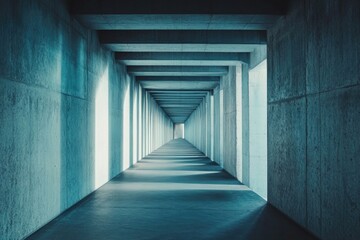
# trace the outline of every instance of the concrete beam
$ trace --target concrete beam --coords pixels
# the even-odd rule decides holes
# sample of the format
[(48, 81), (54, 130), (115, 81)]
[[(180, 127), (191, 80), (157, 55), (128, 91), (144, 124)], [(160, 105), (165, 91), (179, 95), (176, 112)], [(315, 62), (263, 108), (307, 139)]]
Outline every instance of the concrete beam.
[(199, 105), (189, 104), (162, 104), (161, 107), (164, 108), (195, 108)]
[(190, 94), (195, 93), (193, 94), (200, 93), (205, 94), (209, 92), (208, 90), (179, 90), (163, 89), (158, 89), (154, 90), (149, 90), (147, 91), (151, 94), (164, 93), (171, 93), (184, 94), (188, 94), (188, 93)]
[(197, 103), (197, 104), (201, 102), (203, 100), (191, 99), (186, 100), (188, 101), (183, 100), (179, 100), (175, 101), (165, 100), (165, 99), (163, 100), (155, 100), (160, 104), (190, 104)]
[(127, 72), (132, 75), (137, 76), (225, 76), (228, 72), (228, 66), (127, 66)]
[(118, 1), (110, 0), (73, 0), (68, 2), (71, 14), (84, 15), (95, 14), (99, 15), (108, 14), (114, 15), (123, 14), (190, 14), (221, 14), (219, 15), (228, 14), (261, 15), (282, 15), (286, 13), (288, 2), (288, 0), (207, 0), (204, 4), (204, 0), (174, 0), (170, 1), (166, 0), (154, 0), (150, 1), (146, 0)]
[(172, 94), (170, 93), (153, 93), (151, 94), (154, 98), (165, 97), (182, 98), (188, 96), (196, 97), (198, 98), (202, 98), (207, 95), (206, 94), (200, 93), (189, 94), (185, 93)]
[(272, 27), (275, 22), (279, 19), (280, 15), (266, 14), (248, 14), (244, 15), (238, 14), (181, 14), (174, 15), (170, 14), (98, 14), (77, 14), (76, 18), (86, 26), (91, 29), (98, 30), (267, 30)]
[(118, 61), (126, 65), (131, 66), (160, 66), (158, 65), (169, 66), (179, 65), (186, 66), (224, 66), (239, 65), (242, 63), (248, 64), (249, 60), (249, 53), (218, 53), (196, 52), (145, 52), (141, 53), (137, 52), (119, 52), (114, 55)]
[(187, 103), (192, 102), (190, 103), (194, 102), (199, 103), (204, 99), (191, 98), (190, 97), (188, 101), (183, 101), (185, 100), (180, 98), (176, 99), (159, 98), (154, 100), (158, 101), (156, 102), (167, 104), (172, 104)]
[(218, 82), (220, 81), (220, 77), (214, 76), (209, 77), (189, 76), (174, 76), (176, 77), (168, 76), (140, 76), (136, 77), (136, 80), (141, 82), (144, 81), (158, 81), (160, 82), (167, 81), (180, 82), (178, 81), (187, 82)]
[(244, 30), (235, 31), (231, 30), (222, 31), (218, 30), (207, 31), (209, 30), (136, 30), (128, 31), (124, 30), (122, 31), (111, 30), (107, 31), (98, 31), (100, 42), (113, 51), (118, 51), (129, 52), (133, 51), (140, 52), (152, 51), (159, 52), (223, 52), (252, 52), (259, 45), (265, 45), (267, 41), (266, 31)]
[(176, 115), (178, 116), (185, 115), (183, 116), (187, 115), (193, 111), (197, 108), (197, 106), (193, 107), (192, 105), (189, 105), (189, 107), (169, 107), (159, 106), (169, 115), (174, 116)]
[(214, 81), (204, 82), (206, 81), (201, 82), (197, 82), (179, 81), (139, 81), (143, 88), (146, 89), (162, 89), (183, 90), (211, 90), (215, 88), (219, 85), (219, 82)]

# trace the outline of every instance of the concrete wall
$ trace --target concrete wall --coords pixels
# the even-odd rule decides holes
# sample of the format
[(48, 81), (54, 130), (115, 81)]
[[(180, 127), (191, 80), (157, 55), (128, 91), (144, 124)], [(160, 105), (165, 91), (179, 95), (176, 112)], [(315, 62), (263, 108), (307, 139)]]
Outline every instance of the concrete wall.
[(282, 18), (268, 34), (268, 182), (268, 200), (276, 207), (313, 233), (324, 239), (359, 239), (360, 235), (360, 176), (358, 172), (360, 151), (359, 139), (360, 131), (360, 24), (360, 2), (348, 0), (293, 1), (288, 15)]
[[(20, 239), (30, 234), (119, 173), (131, 163), (126, 153), (131, 153), (131, 144), (125, 144), (134, 129), (129, 124), (132, 110), (130, 96), (135, 96), (130, 89), (132, 79), (126, 74), (125, 67), (117, 65), (112, 54), (99, 45), (96, 34), (85, 29), (69, 16), (62, 1), (19, 0), (0, 1), (0, 105), (0, 175), (3, 181), (0, 185), (0, 239)], [(151, 100), (142, 100), (160, 120), (152, 125), (161, 137), (147, 135), (147, 141), (152, 141), (149, 151), (170, 139), (169, 131), (163, 130), (168, 127), (172, 131), (172, 124)], [(145, 115), (138, 121), (146, 122)], [(149, 152), (139, 152), (141, 156)], [(137, 137), (144, 138), (143, 134)]]
[(211, 153), (211, 124), (209, 120), (211, 119), (211, 107), (210, 94), (207, 94), (206, 96), (198, 107), (191, 115), (186, 121), (184, 125), (185, 129), (185, 139), (191, 143), (197, 148), (205, 154), (206, 156), (211, 157), (210, 153)]

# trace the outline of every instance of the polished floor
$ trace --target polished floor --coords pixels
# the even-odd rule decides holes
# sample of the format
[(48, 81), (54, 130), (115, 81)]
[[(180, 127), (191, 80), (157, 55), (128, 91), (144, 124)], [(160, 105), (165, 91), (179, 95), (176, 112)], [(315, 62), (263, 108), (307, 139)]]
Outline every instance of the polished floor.
[(148, 156), (138, 163), (132, 168), (124, 172), (99, 189), (83, 201), (48, 224), (28, 239), (59, 239), (63, 240), (76, 239), (174, 239), (290, 239), (315, 239), (278, 211), (269, 205), (264, 200), (221, 169), (218, 165), (211, 161), (185, 140), (173, 140)]

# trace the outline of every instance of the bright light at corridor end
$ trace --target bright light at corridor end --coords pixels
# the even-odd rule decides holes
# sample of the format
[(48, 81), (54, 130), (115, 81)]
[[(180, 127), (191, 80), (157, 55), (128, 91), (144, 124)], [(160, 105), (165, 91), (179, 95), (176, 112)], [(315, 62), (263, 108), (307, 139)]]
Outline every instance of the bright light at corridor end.
[(184, 131), (184, 123), (180, 123), (178, 124), (174, 124), (174, 139), (178, 139), (180, 138), (184, 139), (185, 136)]

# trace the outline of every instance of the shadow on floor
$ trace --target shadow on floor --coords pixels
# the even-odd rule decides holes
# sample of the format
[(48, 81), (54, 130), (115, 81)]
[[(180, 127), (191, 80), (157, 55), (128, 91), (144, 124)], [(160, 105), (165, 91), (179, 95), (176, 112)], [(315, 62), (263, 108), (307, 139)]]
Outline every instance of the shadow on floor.
[(313, 237), (249, 189), (204, 156), (195, 148), (184, 140), (174, 140), (146, 157), (132, 168), (119, 175), (96, 191), (83, 201), (64, 213), (34, 234), (28, 239), (195, 239), (315, 239)]

